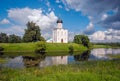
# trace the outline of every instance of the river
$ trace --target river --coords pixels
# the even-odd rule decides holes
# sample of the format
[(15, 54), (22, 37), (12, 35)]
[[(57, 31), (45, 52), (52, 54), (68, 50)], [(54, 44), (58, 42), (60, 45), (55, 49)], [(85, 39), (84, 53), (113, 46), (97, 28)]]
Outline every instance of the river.
[(58, 56), (47, 56), (43, 55), (34, 57), (28, 56), (24, 56), (20, 55), (16, 56), (7, 56), (3, 54), (4, 55), (0, 55), (0, 58), (5, 59), (5, 61), (0, 63), (0, 67), (4, 67), (15, 68), (23, 68), (32, 67), (36, 67), (43, 68), (43, 67), (56, 65), (65, 64), (65, 65), (68, 64), (76, 63), (80, 63), (84, 61), (88, 61), (101, 60), (110, 60), (114, 58), (108, 56), (111, 55), (115, 55), (120, 54), (120, 49), (113, 49), (97, 48), (98, 49), (93, 49), (90, 51), (86, 51), (81, 54), (74, 55)]

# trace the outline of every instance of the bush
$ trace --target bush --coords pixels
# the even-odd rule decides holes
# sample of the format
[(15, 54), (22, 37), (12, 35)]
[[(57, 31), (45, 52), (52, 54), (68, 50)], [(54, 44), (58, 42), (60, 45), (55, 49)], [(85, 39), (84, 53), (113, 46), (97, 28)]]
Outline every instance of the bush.
[(0, 51), (3, 51), (4, 49), (4, 48), (0, 46)]
[(39, 41), (36, 45), (35, 53), (36, 52), (37, 53), (44, 54), (46, 51), (46, 43), (42, 41), (40, 43)]
[(71, 44), (69, 47), (69, 53), (72, 54), (73, 54), (74, 50), (74, 48)]

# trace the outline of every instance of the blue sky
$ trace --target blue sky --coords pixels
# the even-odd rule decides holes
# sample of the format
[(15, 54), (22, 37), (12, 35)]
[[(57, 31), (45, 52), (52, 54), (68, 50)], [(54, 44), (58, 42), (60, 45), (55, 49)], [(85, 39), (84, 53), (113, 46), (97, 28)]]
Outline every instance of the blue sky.
[[(0, 32), (3, 32), (9, 34), (16, 34), (21, 36), (24, 34), (24, 30), (26, 27), (26, 23), (29, 21), (33, 21), (37, 23), (41, 28), (42, 32), (42, 34), (46, 39), (51, 38), (51, 32), (54, 27), (56, 27), (56, 22), (57, 18), (61, 18), (63, 21), (63, 26), (64, 28), (69, 30), (69, 35), (72, 36), (69, 40), (72, 40), (74, 35), (77, 34), (84, 34), (88, 35), (91, 40), (94, 41), (98, 40), (99, 38), (99, 41), (111, 40), (113, 35), (115, 40), (119, 41), (120, 39), (120, 19), (119, 15), (120, 11), (120, 1), (118, 0), (111, 1), (107, 0), (100, 0), (102, 1), (96, 0), (0, 0)], [(109, 1), (109, 5), (108, 3)]]

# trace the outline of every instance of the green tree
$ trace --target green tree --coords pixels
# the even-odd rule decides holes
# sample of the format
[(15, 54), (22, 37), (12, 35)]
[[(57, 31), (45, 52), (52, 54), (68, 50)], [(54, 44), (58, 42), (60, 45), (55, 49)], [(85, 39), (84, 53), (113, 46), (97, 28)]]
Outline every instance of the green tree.
[(0, 43), (7, 43), (8, 41), (8, 37), (6, 33), (0, 33)]
[(45, 38), (41, 36), (40, 39), (40, 41), (47, 41), (44, 39)]
[(20, 43), (21, 41), (21, 37), (14, 34), (10, 35), (9, 34), (8, 42), (11, 43)]
[(88, 37), (89, 36), (81, 35), (75, 35), (73, 42), (78, 44), (82, 44), (88, 48), (90, 47), (90, 41)]
[(38, 27), (35, 23), (31, 22), (28, 22), (27, 25), (27, 29), (25, 29), (25, 33), (23, 37), (23, 41), (26, 42), (31, 42), (42, 41), (40, 39), (41, 35), (39, 25)]

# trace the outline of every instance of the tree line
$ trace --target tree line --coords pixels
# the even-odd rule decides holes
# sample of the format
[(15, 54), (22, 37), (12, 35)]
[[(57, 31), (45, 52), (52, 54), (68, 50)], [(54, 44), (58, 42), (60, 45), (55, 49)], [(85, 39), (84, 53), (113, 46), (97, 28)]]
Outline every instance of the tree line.
[(27, 25), (27, 29), (25, 29), (25, 33), (24, 33), (23, 37), (18, 36), (14, 34), (8, 35), (5, 33), (0, 33), (0, 43), (15, 43), (28, 42), (32, 42), (41, 41), (45, 41), (45, 39), (41, 36), (41, 32), (39, 31), (41, 31), (39, 26), (38, 26), (33, 22), (29, 22), (25, 25)]
[[(25, 28), (25, 32), (23, 36), (23, 37), (18, 36), (14, 34), (10, 35), (8, 35), (5, 33), (0, 33), (0, 43), (14, 43), (29, 42), (34, 42), (41, 41), (45, 41), (45, 40), (41, 35), (41, 31), (39, 26), (37, 25), (35, 25), (37, 24), (33, 22), (29, 22), (26, 24), (27, 28), (26, 30)], [(81, 44), (87, 47), (88, 49), (90, 46), (90, 41), (88, 37), (89, 36), (81, 35), (75, 35), (74, 38), (73, 42), (79, 44)]]

